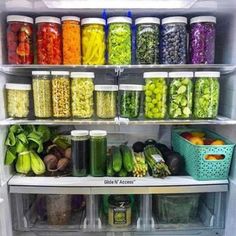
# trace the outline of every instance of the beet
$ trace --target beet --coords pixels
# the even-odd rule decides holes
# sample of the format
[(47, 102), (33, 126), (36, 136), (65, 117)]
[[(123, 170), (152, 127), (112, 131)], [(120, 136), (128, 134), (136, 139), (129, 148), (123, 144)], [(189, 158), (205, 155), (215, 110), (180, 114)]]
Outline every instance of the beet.
[(177, 175), (181, 174), (181, 173), (183, 169), (184, 163), (183, 158), (179, 153), (175, 152), (172, 152), (172, 151), (166, 156), (166, 160), (165, 161), (172, 175)]

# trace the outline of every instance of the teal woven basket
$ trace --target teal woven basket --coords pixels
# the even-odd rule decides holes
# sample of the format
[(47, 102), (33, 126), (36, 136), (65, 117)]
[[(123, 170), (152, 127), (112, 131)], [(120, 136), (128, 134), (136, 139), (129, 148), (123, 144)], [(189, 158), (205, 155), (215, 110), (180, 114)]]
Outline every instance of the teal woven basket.
[[(185, 161), (185, 166), (187, 173), (195, 179), (200, 180), (220, 180), (227, 179), (229, 172), (234, 148), (235, 144), (234, 144), (227, 139), (215, 133), (208, 130), (186, 129), (174, 129), (172, 132), (172, 146), (175, 151), (180, 153), (184, 157)], [(183, 132), (203, 132), (210, 138), (215, 139), (219, 139), (224, 141), (226, 145), (195, 145), (190, 142), (179, 135)], [(226, 157), (221, 160), (206, 160), (205, 156), (210, 154), (215, 155), (223, 155)]]

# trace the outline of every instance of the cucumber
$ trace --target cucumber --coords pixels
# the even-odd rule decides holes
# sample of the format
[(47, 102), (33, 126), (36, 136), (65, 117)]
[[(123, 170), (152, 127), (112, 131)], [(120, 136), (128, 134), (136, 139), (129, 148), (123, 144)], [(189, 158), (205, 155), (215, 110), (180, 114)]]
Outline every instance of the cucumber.
[(107, 157), (107, 176), (111, 177), (115, 175), (114, 174), (113, 167), (112, 168), (113, 162), (112, 157), (113, 156), (109, 155)]
[(120, 172), (120, 171), (122, 167), (122, 157), (119, 147), (113, 146), (112, 145), (111, 150), (112, 159), (113, 163), (112, 166), (114, 171), (116, 172)]
[(119, 173), (119, 177), (127, 177), (128, 173), (126, 170), (127, 169), (122, 168)]
[(133, 156), (131, 151), (129, 147), (125, 145), (121, 145), (120, 148), (122, 154), (123, 160), (123, 165), (125, 169), (127, 172), (131, 172), (133, 169)]

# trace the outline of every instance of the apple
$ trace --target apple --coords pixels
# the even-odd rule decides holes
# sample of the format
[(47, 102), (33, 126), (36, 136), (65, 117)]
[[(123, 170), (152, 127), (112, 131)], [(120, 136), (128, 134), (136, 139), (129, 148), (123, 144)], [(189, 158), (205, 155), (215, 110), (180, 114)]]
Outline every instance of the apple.
[(200, 137), (201, 138), (205, 137), (205, 133), (201, 132), (191, 132), (191, 135), (195, 137)]
[(192, 144), (197, 145), (204, 145), (203, 139), (199, 137), (191, 137), (189, 140)]
[(205, 139), (204, 140), (204, 145), (211, 145), (211, 143), (215, 140), (207, 138)]
[(216, 155), (208, 155), (204, 158), (207, 160), (216, 160), (218, 159), (214, 156)]
[(191, 137), (192, 139), (192, 134), (189, 132), (184, 132), (180, 134), (182, 135), (181, 136), (186, 139), (189, 140)]
[(213, 145), (224, 145), (225, 144), (223, 140), (215, 140), (210, 144)]

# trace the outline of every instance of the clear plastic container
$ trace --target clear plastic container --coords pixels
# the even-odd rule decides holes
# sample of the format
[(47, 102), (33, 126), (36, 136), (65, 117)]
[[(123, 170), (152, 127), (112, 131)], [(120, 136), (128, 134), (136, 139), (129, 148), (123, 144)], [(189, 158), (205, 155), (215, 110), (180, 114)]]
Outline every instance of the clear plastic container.
[(95, 76), (93, 72), (71, 72), (70, 78), (71, 77), (72, 78), (71, 85), (72, 108), (72, 114), (73, 118), (90, 118), (93, 116), (94, 112), (93, 103), (93, 99), (94, 85), (93, 80)]
[(204, 71), (200, 72), (199, 70), (199, 72), (195, 72), (196, 82), (195, 80), (194, 99), (193, 114), (195, 118), (203, 119), (210, 118), (214, 118), (218, 115), (219, 99), (220, 90), (220, 86), (219, 82), (220, 72)]
[(25, 118), (28, 116), (29, 112), (29, 93), (31, 89), (31, 85), (29, 84), (20, 84), (8, 83), (6, 84), (7, 102), (7, 112), (9, 117), (16, 118)]
[(51, 85), (50, 72), (48, 71), (32, 71), (33, 80), (32, 81), (33, 90), (34, 108), (35, 117), (40, 118), (51, 118), (52, 116), (52, 100)]
[(58, 194), (54, 195), (47, 195), (46, 200), (47, 212), (47, 216), (48, 224), (51, 225), (66, 225), (68, 224), (70, 219), (71, 219), (71, 196), (69, 195), (63, 195)]
[(116, 85), (95, 85), (96, 97), (96, 113), (97, 117), (102, 118), (115, 118), (117, 113), (116, 105), (117, 103), (117, 96), (118, 86)]
[(145, 89), (144, 110), (145, 116), (146, 118), (157, 119), (163, 119), (166, 117), (167, 109), (167, 89), (168, 91), (167, 83), (168, 73), (166, 72), (146, 72), (144, 73), (145, 85)]
[(132, 45), (131, 47), (132, 36), (131, 29), (132, 19), (128, 17), (112, 17), (108, 18), (107, 23), (109, 25), (108, 34), (108, 64), (113, 65), (122, 65), (131, 64), (132, 55), (131, 57)]
[(170, 80), (169, 89), (169, 117), (175, 119), (186, 119), (191, 118), (192, 114), (193, 96), (193, 84), (192, 80), (193, 76), (193, 72), (170, 72), (169, 75)]
[(80, 65), (81, 63), (81, 41), (80, 18), (75, 16), (65, 16), (61, 18), (62, 22), (62, 33), (63, 53), (63, 64), (66, 65)]
[(159, 62), (159, 51), (160, 33), (159, 29), (160, 23), (160, 19), (155, 17), (143, 17), (135, 20), (136, 30), (136, 63), (139, 64), (158, 64)]
[(97, 177), (101, 176), (105, 176), (106, 171), (107, 153), (107, 132), (103, 130), (93, 130), (91, 131), (90, 132), (90, 174), (93, 176)]
[(35, 22), (37, 25), (37, 36), (36, 40), (37, 50), (37, 64), (62, 64), (62, 45), (61, 26), (61, 22), (59, 18), (55, 17), (46, 16), (36, 17)]
[(215, 54), (215, 49), (216, 27), (216, 17), (210, 16), (198, 16), (200, 17), (195, 17), (190, 20), (190, 53), (190, 63), (195, 64), (214, 64)]
[(86, 65), (104, 65), (105, 63), (105, 53), (106, 49), (105, 38), (105, 25), (106, 23), (104, 19), (100, 18), (85, 18), (81, 20), (82, 30), (82, 44), (83, 64)]
[(53, 71), (51, 72), (52, 78), (52, 97), (53, 113), (53, 117), (56, 118), (69, 118), (71, 115), (71, 109), (70, 102), (71, 104), (70, 91), (70, 83), (69, 72), (67, 71)]
[(87, 176), (89, 167), (89, 131), (85, 130), (74, 130), (72, 131), (71, 132), (71, 140), (72, 160), (72, 166), (73, 172), (72, 170), (73, 176)]
[(130, 119), (134, 118), (138, 118), (140, 114), (141, 101), (141, 97), (143, 89), (143, 87), (142, 85), (130, 84), (120, 84), (119, 88), (120, 92), (120, 116), (124, 118), (128, 118)]
[(186, 27), (187, 23), (187, 18), (185, 17), (175, 16), (177, 17), (170, 17), (164, 18), (162, 21), (162, 25), (161, 36), (162, 38), (161, 49), (162, 60), (161, 60), (163, 64), (186, 64), (187, 62), (187, 31)]
[(8, 63), (10, 64), (33, 64), (34, 60), (33, 53), (33, 18), (25, 16), (15, 15), (8, 15), (7, 18), (8, 27), (7, 28), (7, 41)]

